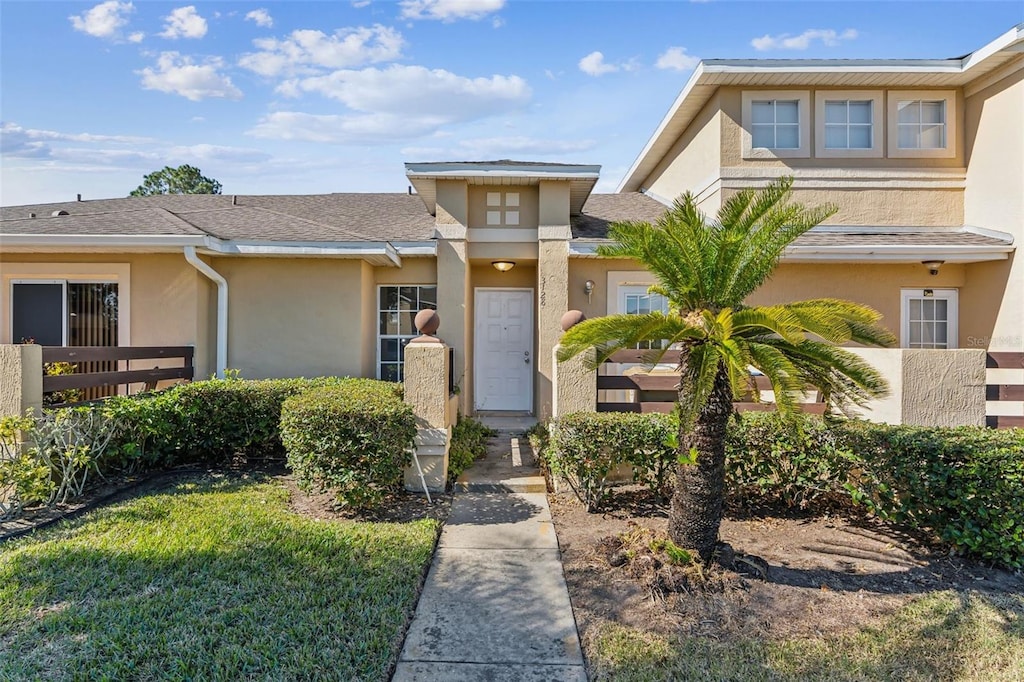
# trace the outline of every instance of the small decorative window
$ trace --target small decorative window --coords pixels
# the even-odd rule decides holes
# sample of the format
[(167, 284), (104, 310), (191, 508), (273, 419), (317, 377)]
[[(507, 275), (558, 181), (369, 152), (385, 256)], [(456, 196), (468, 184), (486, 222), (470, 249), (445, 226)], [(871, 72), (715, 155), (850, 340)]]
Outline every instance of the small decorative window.
[(487, 192), (487, 201), (486, 222), (488, 226), (518, 226), (520, 222), (519, 213), (520, 197), (519, 192)]
[(378, 329), (378, 378), (389, 381), (402, 381), (404, 377), (404, 350), (409, 341), (416, 337), (419, 333), (414, 324), (414, 318), (419, 311), (425, 308), (437, 309), (436, 286), (387, 286), (379, 286)]

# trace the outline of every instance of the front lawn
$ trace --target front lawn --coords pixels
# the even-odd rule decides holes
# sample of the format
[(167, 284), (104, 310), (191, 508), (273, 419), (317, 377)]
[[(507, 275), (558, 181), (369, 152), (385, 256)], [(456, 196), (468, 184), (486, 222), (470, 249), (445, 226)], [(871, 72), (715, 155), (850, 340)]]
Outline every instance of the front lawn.
[(761, 638), (726, 639), (690, 638), (674, 639), (648, 631), (604, 623), (587, 647), (593, 679), (621, 681), (684, 680), (804, 681), (817, 680), (836, 682), (845, 681), (899, 680), (927, 682), (933, 680), (1024, 680), (1024, 597), (1018, 594), (997, 595), (951, 591), (935, 592), (911, 602), (880, 624), (840, 634), (777, 640)]
[(398, 524), (314, 520), (289, 511), (287, 490), (277, 481), (215, 476), (177, 484), (97, 511), (49, 531), (0, 545), (0, 680), (127, 679), (146, 680), (217, 679), (309, 679), (376, 680), (385, 679), (397, 655), (436, 538), (438, 523), (431, 519)]

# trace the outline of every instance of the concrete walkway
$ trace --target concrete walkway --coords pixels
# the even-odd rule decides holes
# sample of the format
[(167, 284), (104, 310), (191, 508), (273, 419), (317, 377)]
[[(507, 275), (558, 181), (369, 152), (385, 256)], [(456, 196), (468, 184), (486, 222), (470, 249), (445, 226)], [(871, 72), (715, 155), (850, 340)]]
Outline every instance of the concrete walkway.
[(516, 434), (505, 432), (492, 441), (487, 458), (476, 463), (461, 479), (393, 678), (394, 682), (487, 680), (497, 682), (530, 681), (583, 682), (587, 681), (578, 635), (561, 566), (560, 554), (545, 493), (542, 479), (534, 467), (527, 443)]

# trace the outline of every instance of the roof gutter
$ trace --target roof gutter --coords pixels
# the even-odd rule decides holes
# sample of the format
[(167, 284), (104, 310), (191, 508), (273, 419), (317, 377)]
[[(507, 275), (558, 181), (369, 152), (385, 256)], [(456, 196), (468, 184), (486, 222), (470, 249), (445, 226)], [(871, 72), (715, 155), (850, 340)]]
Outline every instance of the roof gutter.
[(206, 277), (216, 283), (218, 292), (217, 299), (216, 366), (216, 373), (218, 378), (224, 378), (227, 365), (228, 343), (228, 284), (225, 278), (197, 256), (196, 246), (184, 246), (184, 256), (187, 262)]

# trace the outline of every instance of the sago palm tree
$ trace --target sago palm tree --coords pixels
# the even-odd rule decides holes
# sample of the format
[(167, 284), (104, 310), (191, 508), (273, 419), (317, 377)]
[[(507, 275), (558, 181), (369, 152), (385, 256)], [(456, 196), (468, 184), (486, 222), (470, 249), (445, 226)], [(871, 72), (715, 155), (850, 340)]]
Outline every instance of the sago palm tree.
[[(749, 368), (756, 368), (771, 381), (780, 413), (796, 412), (796, 397), (812, 386), (820, 390), (832, 406), (842, 408), (886, 393), (886, 380), (858, 356), (836, 345), (849, 342), (875, 346), (893, 345), (893, 335), (879, 324), (880, 314), (866, 306), (837, 299), (817, 299), (767, 306), (745, 306), (744, 301), (770, 277), (788, 245), (837, 210), (833, 206), (807, 208), (791, 201), (792, 178), (782, 178), (759, 191), (743, 190), (724, 203), (714, 220), (708, 220), (697, 207), (693, 194), (683, 194), (654, 225), (643, 222), (618, 222), (609, 227), (610, 244), (599, 247), (600, 256), (633, 259), (646, 267), (658, 281), (648, 291), (666, 297), (669, 311), (637, 315), (612, 315), (585, 321), (571, 328), (561, 340), (560, 361), (594, 347), (598, 365), (616, 351), (659, 341), (680, 351), (679, 411), (680, 415), (679, 458), (669, 520), (669, 535), (677, 545), (695, 550), (706, 562), (712, 558), (718, 538), (724, 497), (725, 437), (734, 398), (747, 394), (759, 395)], [(654, 364), (665, 353), (664, 349), (650, 351), (645, 360)]]

